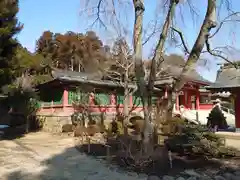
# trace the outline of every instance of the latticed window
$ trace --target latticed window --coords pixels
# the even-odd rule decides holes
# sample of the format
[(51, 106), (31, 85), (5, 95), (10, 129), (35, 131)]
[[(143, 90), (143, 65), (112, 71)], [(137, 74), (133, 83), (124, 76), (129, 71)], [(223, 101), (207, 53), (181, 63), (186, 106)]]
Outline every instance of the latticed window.
[[(142, 105), (142, 100), (140, 96), (133, 96), (133, 105), (136, 106), (142, 106), (143, 104)], [(157, 105), (157, 102), (158, 98), (156, 97), (152, 97), (152, 105)]]
[(142, 106), (142, 101), (140, 96), (138, 96), (134, 95), (132, 99), (133, 99), (133, 105), (136, 106)]
[(124, 104), (124, 96), (119, 94), (117, 96), (117, 104), (120, 105)]
[(68, 104), (77, 103), (81, 103), (88, 104), (89, 102), (89, 98), (88, 93), (83, 92), (79, 91), (69, 91), (68, 94)]
[(52, 100), (54, 105), (59, 105), (63, 104), (63, 91), (54, 91), (52, 95)]
[(95, 104), (98, 105), (109, 105), (110, 103), (110, 96), (108, 94), (102, 93), (98, 93), (94, 95), (95, 99)]
[(152, 97), (152, 105), (157, 105), (158, 99), (158, 97)]

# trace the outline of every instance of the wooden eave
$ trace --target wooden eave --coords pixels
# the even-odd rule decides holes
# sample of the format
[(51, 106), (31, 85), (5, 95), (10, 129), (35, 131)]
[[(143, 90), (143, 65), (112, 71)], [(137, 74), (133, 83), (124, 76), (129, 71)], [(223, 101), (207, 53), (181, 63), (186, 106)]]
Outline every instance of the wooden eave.
[[(124, 87), (122, 84), (113, 82), (98, 81), (92, 80), (83, 80), (77, 79), (79, 80), (73, 80), (61, 78), (62, 79), (55, 79), (53, 80), (37, 86), (36, 89), (40, 90), (41, 89), (48, 89), (52, 87), (55, 88), (65, 87), (70, 88), (76, 88), (82, 85), (87, 90), (97, 89), (102, 90), (110, 90), (114, 91), (116, 90), (123, 91)], [(138, 88), (137, 87), (137, 86), (132, 84), (129, 84), (129, 88), (132, 89)], [(154, 91), (157, 92), (162, 92), (162, 90), (157, 88), (154, 88)]]

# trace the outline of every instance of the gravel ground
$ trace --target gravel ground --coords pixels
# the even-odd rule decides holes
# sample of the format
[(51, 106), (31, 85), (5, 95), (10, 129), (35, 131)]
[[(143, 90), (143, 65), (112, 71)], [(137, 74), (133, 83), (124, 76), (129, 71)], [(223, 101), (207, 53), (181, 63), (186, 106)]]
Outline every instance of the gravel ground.
[[(0, 180), (53, 180), (106, 180), (146, 180), (147, 176), (143, 174), (138, 175), (137, 173), (129, 172), (123, 172), (113, 165), (109, 165), (103, 160), (91, 157), (81, 153), (74, 147), (75, 142), (72, 137), (64, 137), (55, 136), (45, 133), (33, 133), (19, 139), (10, 141), (4, 140), (0, 141)], [(180, 177), (183, 179), (202, 179), (207, 175), (198, 174), (193, 170), (189, 170)], [(218, 173), (213, 176), (206, 178), (209, 179), (222, 179), (220, 180), (228, 179), (229, 174), (220, 174)], [(240, 140), (227, 140), (227, 144), (240, 148)], [(240, 171), (236, 172), (233, 172), (230, 179), (235, 180), (240, 179)], [(177, 179), (177, 177), (166, 176), (161, 179), (170, 180)]]
[(42, 133), (35, 134), (30, 134), (23, 138), (13, 141), (0, 141), (0, 168), (1, 180), (14, 180), (18, 179), (25, 180), (51, 180), (68, 180), (97, 180), (95, 179), (104, 180), (141, 180), (146, 179), (146, 175), (138, 175), (135, 173), (131, 173), (121, 172), (117, 167), (107, 165), (103, 160), (90, 157), (80, 153), (73, 146), (74, 141), (70, 138), (61, 138), (56, 136), (52, 136)]

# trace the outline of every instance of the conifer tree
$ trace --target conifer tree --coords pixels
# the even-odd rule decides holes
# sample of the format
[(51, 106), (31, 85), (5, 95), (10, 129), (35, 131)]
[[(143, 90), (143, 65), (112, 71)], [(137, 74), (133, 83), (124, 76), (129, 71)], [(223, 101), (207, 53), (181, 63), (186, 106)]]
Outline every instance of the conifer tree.
[(213, 128), (216, 126), (218, 127), (216, 128), (222, 129), (226, 129), (228, 127), (227, 123), (226, 118), (223, 113), (219, 107), (220, 106), (215, 106), (211, 111), (208, 117), (206, 118), (208, 119), (207, 124), (208, 127)]
[(10, 82), (12, 77), (11, 73), (12, 61), (13, 58), (15, 54), (16, 49), (18, 45), (18, 43), (16, 39), (16, 34), (18, 34), (22, 28), (22, 27), (19, 23), (17, 18), (17, 14), (19, 9), (18, 7), (19, 1), (17, 0), (0, 0), (0, 86), (1, 86)]

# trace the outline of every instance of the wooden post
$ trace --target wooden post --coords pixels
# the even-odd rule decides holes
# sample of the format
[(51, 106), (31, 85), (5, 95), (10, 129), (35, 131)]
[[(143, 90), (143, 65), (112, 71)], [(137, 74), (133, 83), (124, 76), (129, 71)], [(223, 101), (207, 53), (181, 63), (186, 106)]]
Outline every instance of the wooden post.
[(112, 159), (110, 157), (110, 146), (109, 145), (105, 145), (106, 147), (106, 152), (107, 160), (108, 160)]
[(87, 137), (88, 141), (88, 152), (89, 154), (91, 150), (90, 149), (90, 144), (91, 142), (89, 137)]
[(171, 170), (173, 166), (172, 163), (172, 155), (171, 151), (168, 151), (169, 163)]
[(196, 112), (196, 121), (199, 122), (200, 122), (199, 119), (199, 113), (197, 109)]

